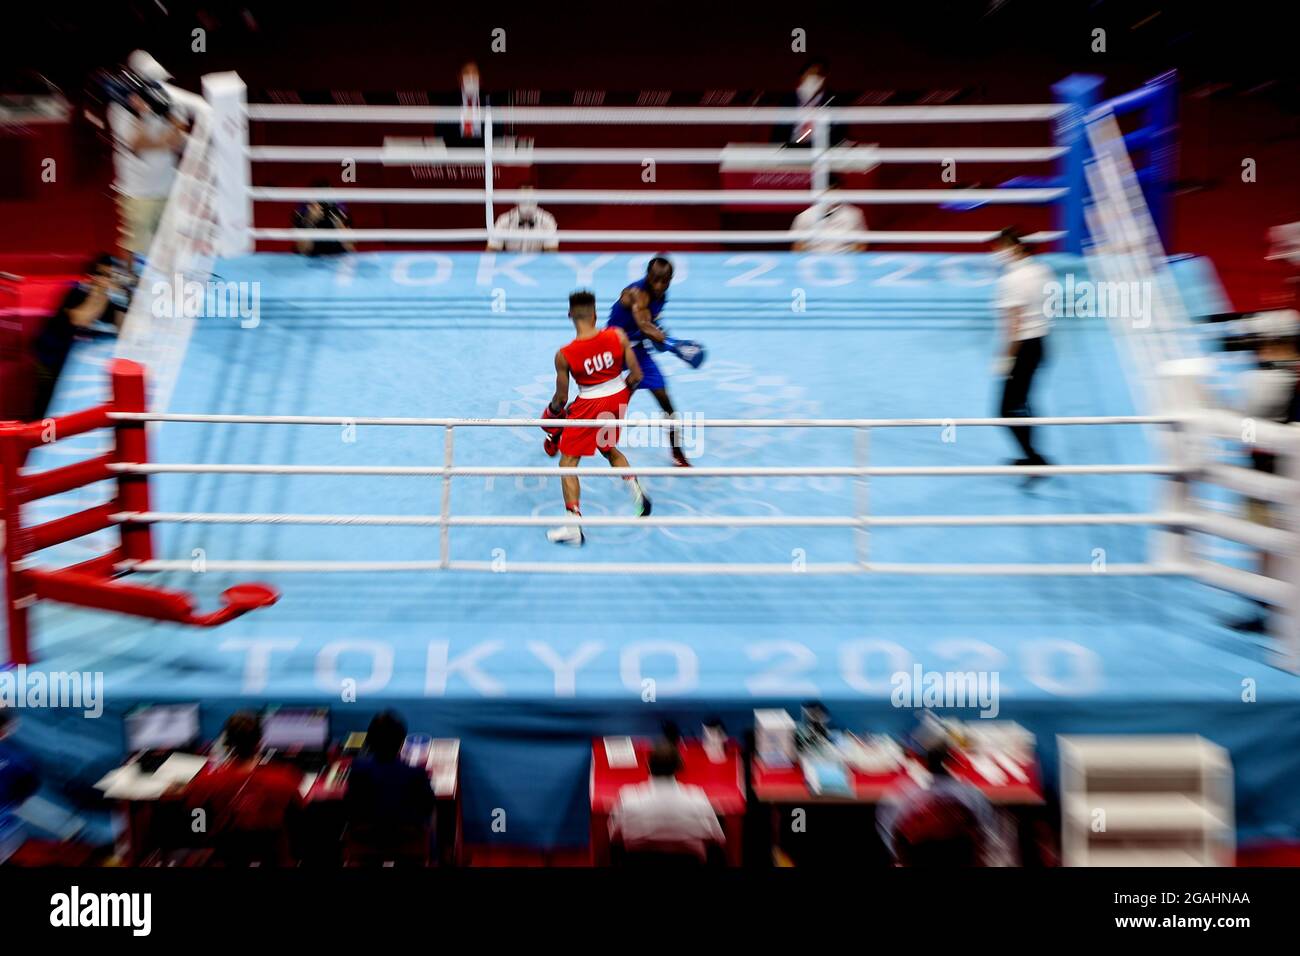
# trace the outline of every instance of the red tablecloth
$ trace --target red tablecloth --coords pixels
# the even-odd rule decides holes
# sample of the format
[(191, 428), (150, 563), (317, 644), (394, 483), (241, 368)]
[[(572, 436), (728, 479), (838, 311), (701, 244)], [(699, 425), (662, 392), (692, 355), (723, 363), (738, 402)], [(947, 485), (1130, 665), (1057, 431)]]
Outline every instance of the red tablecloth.
[[(841, 794), (812, 795), (806, 784), (802, 769), (797, 765), (789, 767), (770, 767), (755, 759), (753, 763), (752, 785), (756, 799), (764, 803), (813, 802), (878, 802), (910, 777), (903, 767), (883, 775), (850, 771), (854, 789), (853, 795)], [(1017, 765), (1029, 780), (1022, 782), (1010, 777), (1005, 782), (995, 783), (986, 779), (973, 769), (963, 755), (954, 755), (950, 768), (954, 777), (975, 784), (994, 805), (1034, 805), (1043, 803), (1041, 772), (1035, 758)]]
[[(678, 776), (679, 782), (702, 787), (717, 813), (723, 816), (745, 812), (744, 769), (739, 746), (733, 741), (728, 741), (724, 760), (718, 764), (711, 761), (698, 741), (685, 741), (681, 748), (683, 767)], [(638, 761), (636, 768), (614, 769), (608, 766), (603, 737), (592, 742), (591, 805), (593, 813), (608, 814), (613, 808), (623, 786), (645, 782), (649, 778), (648, 755), (654, 743), (648, 739), (633, 740)]]

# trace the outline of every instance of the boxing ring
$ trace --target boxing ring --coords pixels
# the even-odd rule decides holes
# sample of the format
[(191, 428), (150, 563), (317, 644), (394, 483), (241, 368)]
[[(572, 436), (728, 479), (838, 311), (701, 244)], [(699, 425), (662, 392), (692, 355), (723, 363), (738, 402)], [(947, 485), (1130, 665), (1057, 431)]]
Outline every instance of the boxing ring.
[[(1249, 595), (1290, 602), (1285, 586), (1251, 574), (1244, 544), (1278, 545), (1277, 536), (1225, 513), (1197, 508), (1187, 489), (1205, 483), (1286, 499), (1292, 485), (1254, 482), (1244, 467), (1166, 453), (1162, 436), (1174, 429), (1205, 444), (1238, 437), (1238, 421), (1149, 411), (1129, 376), (1124, 342), (1102, 317), (1058, 322), (1037, 403), (1050, 467), (1027, 489), (1000, 420), (981, 415), (995, 407), (993, 266), (983, 254), (883, 250), (833, 257), (761, 251), (680, 253), (664, 324), (710, 346), (703, 368), (663, 362), (698, 468), (673, 470), (650, 400), (635, 398), (625, 451), (656, 505), (652, 518), (632, 519), (608, 467), (582, 468), (587, 547), (574, 551), (549, 544), (544, 529), (563, 520), (557, 467), (542, 454), (538, 415), (553, 387), (552, 353), (569, 336), (563, 303), (572, 287), (592, 287), (602, 311), (645, 264), (645, 251), (520, 254), (373, 251), (325, 261), (261, 252), (226, 254), (202, 263), (222, 280), (262, 290), (257, 325), (207, 316), (185, 328), (165, 406), (108, 413), (116, 425), (149, 423), (149, 457), (109, 463), (111, 478), (147, 477), (149, 507), (112, 507), (100, 540), (65, 541), (40, 560), (69, 564), (106, 551), (119, 527), (150, 528), (154, 554), (122, 557), (116, 569), (215, 605), (222, 591), (256, 576), (283, 596), (212, 631), (41, 601), (30, 609), (39, 667), (104, 673), (106, 719), (33, 711), (31, 722), (73, 780), (90, 777), (120, 758), (119, 716), (139, 701), (203, 700), (206, 732), (235, 707), (264, 702), (329, 704), (335, 733), (363, 728), (376, 708), (395, 705), (414, 727), (460, 737), (467, 838), (555, 846), (585, 843), (587, 764), (593, 734), (653, 732), (664, 718), (691, 728), (713, 713), (741, 734), (757, 708), (822, 698), (841, 725), (907, 733), (917, 714), (891, 705), (891, 674), (922, 670), (996, 672), (1000, 715), (1031, 727), (1050, 777), (1057, 732), (1198, 732), (1230, 748), (1237, 768), (1239, 831), (1244, 838), (1300, 833), (1291, 787), (1299, 783), (1300, 680), (1286, 670), (1285, 644), (1244, 639), (1222, 623), (1250, 609)], [(104, 400), (111, 346), (79, 345), (54, 403), (58, 415)], [(26, 468), (36, 471), (105, 452), (104, 429), (34, 449)], [(87, 507), (111, 482), (29, 503), (28, 524)], [(1171, 279), (1194, 308), (1204, 267), (1190, 261), (1170, 263)], [(1046, 255), (1057, 272), (1088, 268), (1077, 255)], [(490, 830), (496, 807), (511, 820), (505, 837)], [(280, 235), (247, 221), (245, 240)], [(129, 358), (142, 325), (118, 349)]]

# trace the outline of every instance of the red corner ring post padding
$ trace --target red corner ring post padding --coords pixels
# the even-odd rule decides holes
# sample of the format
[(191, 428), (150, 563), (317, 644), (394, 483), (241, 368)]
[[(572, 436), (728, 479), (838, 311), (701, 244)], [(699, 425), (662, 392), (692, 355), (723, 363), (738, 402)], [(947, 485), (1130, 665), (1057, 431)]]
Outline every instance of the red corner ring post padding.
[[(145, 422), (114, 420), (110, 413), (146, 411), (145, 371), (139, 364), (118, 358), (111, 366), (112, 399), (104, 405), (35, 423), (0, 423), (0, 502), (6, 531), (4, 545), (9, 662), (16, 664), (31, 663), (28, 611), (36, 600), (44, 599), (153, 619), (197, 626), (214, 626), (278, 601), (279, 591), (265, 584), (241, 584), (224, 591), (220, 609), (204, 614), (196, 613), (194, 600), (188, 593), (115, 580), (122, 562), (146, 561), (154, 557), (150, 525), (138, 522), (115, 523), (110, 516), (118, 512), (146, 512), (150, 510), (148, 476), (114, 472), (112, 464), (148, 462), (147, 432)], [(33, 447), (101, 428), (114, 430), (114, 448), (106, 455), (39, 473), (22, 473), (22, 466)], [(111, 478), (118, 485), (114, 501), (30, 527), (21, 524), (23, 504)], [(32, 552), (115, 526), (120, 530), (120, 545), (110, 552), (66, 569), (27, 568)]]

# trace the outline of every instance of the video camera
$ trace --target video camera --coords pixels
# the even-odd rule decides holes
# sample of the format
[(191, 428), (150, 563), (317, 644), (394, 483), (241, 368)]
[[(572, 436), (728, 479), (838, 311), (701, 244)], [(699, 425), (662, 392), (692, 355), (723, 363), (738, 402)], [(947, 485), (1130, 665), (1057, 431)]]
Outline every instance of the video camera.
[(171, 98), (161, 83), (142, 77), (127, 68), (115, 71), (102, 71), (98, 77), (98, 84), (107, 102), (117, 104), (127, 109), (133, 115), (138, 115), (138, 111), (132, 101), (133, 96), (139, 95), (155, 115), (165, 118), (169, 116), (172, 108)]
[(1208, 321), (1225, 324), (1223, 333), (1219, 340), (1219, 348), (1224, 352), (1245, 351), (1257, 351), (1262, 344), (1288, 338), (1300, 338), (1300, 314), (1293, 310), (1276, 310), (1254, 313), (1224, 313), (1207, 316)]

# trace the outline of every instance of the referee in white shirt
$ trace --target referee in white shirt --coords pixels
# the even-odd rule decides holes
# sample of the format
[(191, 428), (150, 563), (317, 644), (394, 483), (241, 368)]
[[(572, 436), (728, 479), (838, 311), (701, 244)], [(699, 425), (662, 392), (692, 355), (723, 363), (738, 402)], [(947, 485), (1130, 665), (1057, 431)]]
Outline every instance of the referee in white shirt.
[(692, 857), (702, 863), (707, 860), (709, 846), (720, 846), (725, 843), (725, 836), (705, 792), (697, 786), (680, 784), (675, 777), (682, 765), (677, 745), (665, 740), (655, 746), (648, 758), (650, 777), (647, 783), (623, 787), (609, 821), (611, 843), (622, 846), (627, 853), (664, 854), (688, 859)]
[[(1002, 321), (1002, 337), (994, 371), (1004, 379), (999, 416), (1005, 418), (1033, 417), (1030, 402), (1033, 379), (1045, 356), (1045, 340), (1050, 327), (1046, 307), (1049, 284), (1055, 282), (1055, 276), (1047, 267), (1032, 258), (1021, 237), (1015, 229), (1008, 228), (999, 233), (993, 243), (995, 260), (1004, 267), (996, 289), (996, 303)], [(1032, 427), (1025, 425), (1010, 426), (1011, 433), (1022, 450), (1022, 457), (1012, 463), (1021, 466), (1050, 464), (1035, 448), (1032, 441)]]

